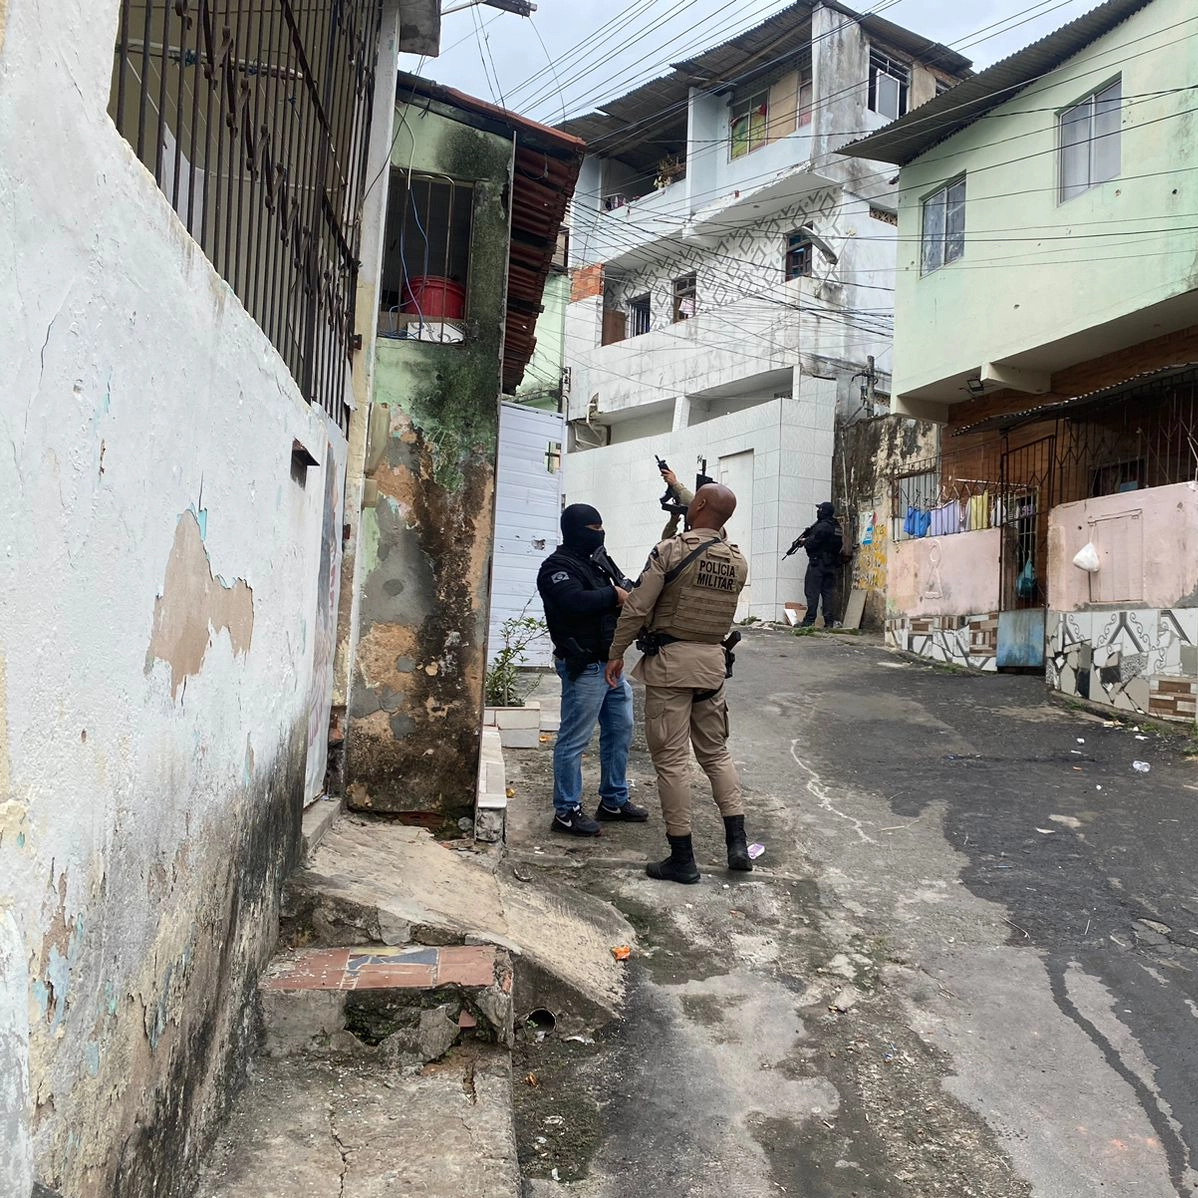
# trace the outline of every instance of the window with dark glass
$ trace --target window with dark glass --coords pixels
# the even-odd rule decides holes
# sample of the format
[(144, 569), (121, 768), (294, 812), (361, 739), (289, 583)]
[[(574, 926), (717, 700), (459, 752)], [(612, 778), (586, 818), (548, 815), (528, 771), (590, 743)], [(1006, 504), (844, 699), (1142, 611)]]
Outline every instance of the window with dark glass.
[(966, 180), (964, 176), (939, 189), (923, 201), (921, 253), (921, 273), (926, 275), (962, 257), (965, 249), (965, 226)]
[(811, 276), (814, 245), (803, 232), (793, 232), (788, 235), (785, 259), (785, 280)]
[(651, 306), (649, 293), (634, 298), (629, 301), (629, 313), (630, 335), (635, 337), (649, 332), (651, 327)]
[(695, 272), (673, 279), (673, 296), (672, 319), (674, 323), (691, 318), (696, 314), (697, 306), (697, 280)]

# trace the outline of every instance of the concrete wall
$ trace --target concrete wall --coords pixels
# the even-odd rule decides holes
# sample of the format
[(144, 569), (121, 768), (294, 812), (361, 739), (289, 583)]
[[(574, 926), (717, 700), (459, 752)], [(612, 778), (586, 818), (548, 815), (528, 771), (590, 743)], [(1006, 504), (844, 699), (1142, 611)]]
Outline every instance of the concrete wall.
[[(256, 974), (274, 945), (278, 888), (296, 853), (307, 753), (322, 540), (330, 479), (343, 467), (345, 444), (320, 411), (306, 405), (278, 355), (198, 249), (107, 116), (118, 0), (56, 5), (53, 20), (31, 2), (10, 5), (0, 68), (0, 341), (7, 349), (0, 436), (6, 466), (0, 498), (0, 595), (0, 942), (0, 1134), (7, 1154), (31, 1140), (39, 1180), (72, 1198), (132, 1198), (193, 1193), (189, 1174), (249, 1050)], [(294, 473), (291, 446), (296, 438), (315, 453), (321, 465)], [(15, 1175), (0, 1154), (0, 1189)]]
[[(1198, 245), (1192, 230), (1193, 198), (1169, 172), (1193, 166), (1194, 116), (1185, 90), (1198, 70), (1198, 38), (1187, 23), (1193, 14), (1191, 0), (1156, 0), (1046, 77), (902, 170), (895, 382), (899, 398), (979, 369), (981, 363), (1003, 361), (1190, 291), (1198, 284)], [(1120, 74), (1124, 96), (1120, 176), (1062, 204), (1058, 202), (1057, 120), (1055, 114)], [(962, 171), (968, 172), (965, 256), (925, 277), (919, 276), (922, 198)], [(1027, 365), (1056, 370), (1115, 348), (1108, 333), (1061, 359), (1028, 360)], [(1164, 329), (1146, 324), (1123, 344), (1141, 341)], [(953, 401), (967, 397), (960, 383), (952, 383), (946, 397)]]
[(889, 613), (896, 616), (962, 615), (993, 611), (999, 609), (1000, 585), (1001, 528), (962, 533), (950, 536), (899, 541), (890, 546), (887, 600)]
[[(1101, 497), (1056, 507), (1049, 513), (1048, 594), (1053, 611), (1079, 611), (1102, 603), (1160, 608), (1198, 607), (1198, 484), (1187, 483)], [(1073, 557), (1091, 540), (1099, 550), (1101, 569), (1093, 576), (1073, 565)]]
[[(1051, 686), (1066, 694), (1141, 715), (1193, 722), (1198, 714), (1198, 484), (1187, 483), (1103, 497), (1057, 507), (1050, 512), (1049, 549), (1048, 679)], [(1072, 557), (1090, 540), (1099, 549), (1101, 568), (1093, 577), (1072, 564)]]
[(476, 783), (487, 626), (489, 558), (492, 550), (502, 337), (505, 308), (512, 142), (454, 120), (453, 111), (434, 102), (398, 116), (403, 127), (392, 152), (397, 168), (438, 173), (474, 186), (467, 307), (468, 335), (461, 344), (381, 339), (376, 346), (374, 403), (370, 420), (356, 577), (359, 627), (348, 716), (346, 775), (348, 801), (359, 809), (457, 817), (472, 812)]

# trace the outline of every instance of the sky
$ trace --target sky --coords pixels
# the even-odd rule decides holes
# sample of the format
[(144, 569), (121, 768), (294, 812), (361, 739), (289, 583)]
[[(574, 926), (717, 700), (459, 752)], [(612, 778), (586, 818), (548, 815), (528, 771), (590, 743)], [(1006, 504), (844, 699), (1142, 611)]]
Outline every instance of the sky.
[[(670, 64), (725, 41), (786, 7), (790, 0), (540, 0), (531, 20), (482, 5), (443, 16), (441, 56), (431, 61), (401, 55), (401, 66), (448, 85), (550, 124), (586, 111), (664, 72)], [(949, 45), (974, 61), (975, 70), (986, 67), (1097, 5), (1094, 0), (848, 0), (860, 12), (874, 12), (923, 36)], [(442, 8), (455, 8), (464, 0), (443, 0)]]

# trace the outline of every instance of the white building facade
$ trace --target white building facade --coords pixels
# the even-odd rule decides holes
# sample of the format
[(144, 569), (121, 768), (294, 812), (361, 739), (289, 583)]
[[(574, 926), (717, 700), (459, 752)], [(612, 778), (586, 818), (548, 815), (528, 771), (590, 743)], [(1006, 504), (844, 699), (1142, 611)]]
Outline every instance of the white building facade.
[(569, 432), (565, 468), (566, 502), (591, 502), (603, 513), (613, 557), (634, 574), (663, 528), (656, 453), (690, 486), (699, 466), (737, 491), (739, 506), (728, 532), (750, 557), (752, 582), (739, 614), (777, 620), (786, 602), (801, 600), (803, 561), (781, 556), (833, 490), (835, 420), (885, 407), (889, 384), (896, 227), (893, 167), (842, 159), (836, 149), (931, 98), (969, 70), (958, 54), (878, 18), (804, 0), (737, 38), (674, 67), (671, 73), (564, 126), (588, 142), (589, 152), (573, 204), (573, 289), (566, 321)]

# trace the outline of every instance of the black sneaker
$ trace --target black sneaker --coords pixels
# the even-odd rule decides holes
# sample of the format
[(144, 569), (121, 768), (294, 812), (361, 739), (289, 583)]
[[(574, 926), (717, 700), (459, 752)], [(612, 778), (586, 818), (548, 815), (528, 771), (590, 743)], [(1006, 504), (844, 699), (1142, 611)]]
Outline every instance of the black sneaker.
[(595, 816), (596, 820), (606, 822), (647, 822), (650, 813), (645, 809), (636, 805), (630, 801), (619, 807), (610, 807), (601, 802), (596, 811)]
[(552, 831), (578, 836), (589, 837), (599, 836), (602, 832), (600, 825), (585, 814), (580, 806), (564, 813), (556, 812), (551, 825)]

